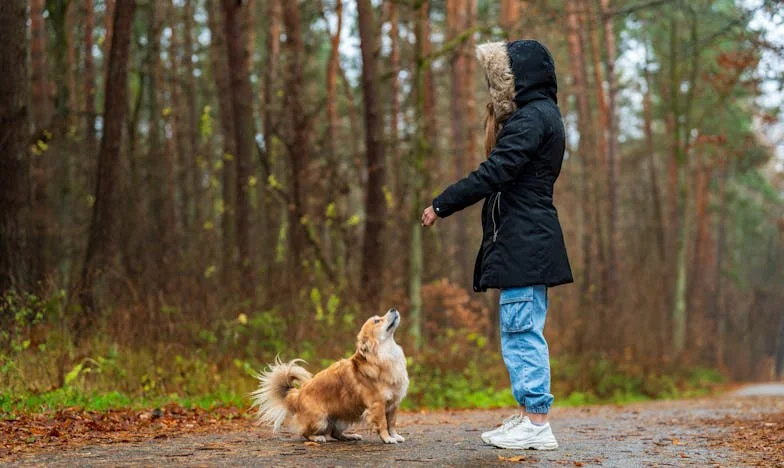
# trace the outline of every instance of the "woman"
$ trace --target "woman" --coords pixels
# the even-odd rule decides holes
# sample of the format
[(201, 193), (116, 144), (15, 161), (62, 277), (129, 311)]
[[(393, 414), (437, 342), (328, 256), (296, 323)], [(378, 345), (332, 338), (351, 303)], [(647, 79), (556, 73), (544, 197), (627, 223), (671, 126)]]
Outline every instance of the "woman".
[(501, 426), (481, 435), (485, 442), (501, 448), (551, 450), (559, 447), (547, 419), (552, 402), (548, 348), (543, 333), (547, 310), (547, 288), (573, 281), (562, 232), (553, 200), (553, 188), (561, 168), (565, 145), (564, 128), (556, 97), (557, 83), (553, 59), (548, 50), (537, 41), (522, 40), (506, 43), (489, 43), (477, 47), (477, 56), (486, 76), (491, 97), (485, 128), (485, 147), (489, 157), (474, 172), (445, 189), (422, 214), (422, 226), (432, 226), (438, 217), (444, 218), (484, 199), (482, 214), (483, 238), (474, 269), (474, 291), (500, 288), (500, 321), (502, 354), (510, 376), (513, 393), (522, 410), (520, 414), (506, 419)]

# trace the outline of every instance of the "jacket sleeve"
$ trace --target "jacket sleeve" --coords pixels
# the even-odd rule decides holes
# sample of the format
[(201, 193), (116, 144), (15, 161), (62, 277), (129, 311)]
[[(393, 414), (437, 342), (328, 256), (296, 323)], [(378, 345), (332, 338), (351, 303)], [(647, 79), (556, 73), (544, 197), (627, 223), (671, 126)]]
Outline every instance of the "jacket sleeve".
[(495, 146), (488, 159), (481, 163), (478, 169), (450, 186), (434, 199), (432, 205), (438, 217), (446, 217), (471, 205), (498, 191), (499, 187), (516, 179), (528, 161), (534, 159), (542, 138), (542, 123), (536, 117), (535, 110), (525, 108), (512, 115), (503, 128)]

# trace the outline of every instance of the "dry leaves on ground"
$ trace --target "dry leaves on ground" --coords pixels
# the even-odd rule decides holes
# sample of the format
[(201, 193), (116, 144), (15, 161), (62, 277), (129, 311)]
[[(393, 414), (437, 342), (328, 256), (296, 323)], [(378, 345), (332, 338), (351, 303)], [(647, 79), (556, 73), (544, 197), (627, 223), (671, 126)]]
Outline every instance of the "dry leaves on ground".
[(236, 408), (218, 408), (210, 410), (194, 409), (187, 409), (175, 404), (170, 404), (162, 408), (149, 411), (119, 410), (99, 411), (84, 411), (78, 408), (68, 408), (47, 414), (24, 415), (14, 420), (0, 420), (0, 460), (14, 456), (44, 449), (79, 446), (87, 444), (104, 443), (133, 442), (152, 439), (159, 439), (186, 433), (215, 432), (250, 427), (253, 423), (247, 419), (244, 411)]
[(732, 430), (715, 439), (715, 445), (730, 447), (748, 456), (747, 463), (755, 466), (774, 467), (784, 467), (784, 412), (761, 416), (756, 415), (752, 418), (726, 418), (719, 420), (712, 419), (705, 420), (705, 424), (714, 425), (718, 424)]

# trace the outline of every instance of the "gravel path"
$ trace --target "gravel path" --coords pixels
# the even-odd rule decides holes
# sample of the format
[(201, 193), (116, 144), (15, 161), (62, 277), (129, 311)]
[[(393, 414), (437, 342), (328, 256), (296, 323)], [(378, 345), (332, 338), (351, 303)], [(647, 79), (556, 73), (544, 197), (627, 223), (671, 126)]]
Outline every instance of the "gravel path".
[(143, 442), (88, 446), (62, 451), (32, 454), (18, 461), (21, 465), (90, 466), (159, 466), (164, 465), (221, 466), (487, 466), (520, 463), (538, 466), (747, 466), (761, 463), (722, 444), (722, 439), (732, 436), (732, 430), (720, 423), (723, 418), (745, 419), (762, 421), (774, 414), (784, 413), (784, 385), (745, 388), (735, 394), (717, 398), (646, 403), (618, 406), (601, 406), (574, 408), (556, 408), (552, 414), (552, 425), (562, 448), (552, 452), (516, 451), (496, 449), (483, 444), (478, 436), (509, 414), (512, 410), (470, 411), (445, 411), (403, 414), (399, 419), (400, 432), (408, 439), (403, 444), (390, 446), (382, 443), (364, 427), (357, 428), (366, 438), (360, 442), (329, 442), (319, 445), (307, 444), (292, 434), (271, 434), (269, 430), (252, 427), (247, 421), (239, 421), (237, 431), (219, 434), (175, 435)]

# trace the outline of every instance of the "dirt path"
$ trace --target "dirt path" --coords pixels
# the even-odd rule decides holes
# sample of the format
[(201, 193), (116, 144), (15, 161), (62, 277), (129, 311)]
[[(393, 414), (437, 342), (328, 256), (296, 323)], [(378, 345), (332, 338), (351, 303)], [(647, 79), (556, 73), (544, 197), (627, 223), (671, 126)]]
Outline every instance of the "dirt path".
[[(513, 451), (496, 449), (483, 444), (479, 438), (480, 432), (498, 423), (510, 410), (410, 413), (402, 415), (398, 424), (407, 441), (397, 446), (384, 445), (365, 428), (358, 428), (366, 440), (359, 442), (330, 442), (320, 445), (311, 445), (290, 434), (271, 434), (268, 430), (255, 428), (246, 420), (236, 421), (236, 429), (229, 432), (185, 435), (173, 434), (146, 441), (98, 445), (30, 454), (12, 461), (20, 465), (101, 466), (154, 466), (167, 465), (210, 466), (224, 465), (249, 466), (479, 466), (511, 464), (516, 462), (540, 466), (784, 466), (777, 454), (784, 452), (784, 439), (778, 437), (784, 428), (784, 385), (776, 391), (743, 389), (740, 393), (719, 398), (612, 406), (554, 409), (551, 421), (562, 448), (553, 452)], [(736, 437), (740, 430), (750, 439), (746, 445)]]

